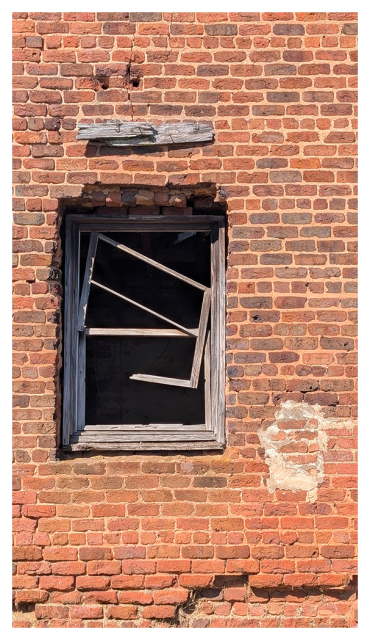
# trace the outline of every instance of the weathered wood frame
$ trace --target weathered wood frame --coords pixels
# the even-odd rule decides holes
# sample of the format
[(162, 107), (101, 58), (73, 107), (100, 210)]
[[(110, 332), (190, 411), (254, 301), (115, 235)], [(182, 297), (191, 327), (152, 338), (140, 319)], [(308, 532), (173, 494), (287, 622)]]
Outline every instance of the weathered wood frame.
[[(66, 216), (65, 294), (64, 361), (63, 434), (63, 448), (70, 450), (154, 450), (219, 449), (223, 448), (225, 437), (225, 399), (224, 395), (225, 375), (225, 221), (219, 216), (200, 216), (179, 220), (179, 216), (156, 216), (132, 218), (110, 218), (79, 214), (74, 214)], [(99, 234), (117, 230), (134, 232), (155, 231), (211, 231), (211, 271), (210, 304), (210, 327), (207, 331), (207, 319), (200, 322), (199, 329), (159, 329), (155, 330), (121, 329), (88, 329), (81, 322), (84, 295), (87, 300), (85, 288), (90, 286), (92, 273), (90, 268), (90, 284), (85, 277), (81, 287), (79, 280), (80, 244), (80, 232), (87, 231), (91, 233), (87, 264), (91, 261), (92, 266)], [(186, 337), (185, 332), (196, 337), (199, 346), (197, 360), (198, 376), (204, 350), (205, 382), (205, 425), (170, 425), (166, 424), (140, 425), (85, 425), (84, 402), (79, 401), (85, 394), (86, 335), (153, 335), (153, 330), (156, 335)], [(177, 384), (173, 381), (147, 380), (167, 384)], [(191, 381), (179, 381), (184, 386), (190, 386)], [(198, 283), (199, 287), (207, 292), (207, 288)]]
[(185, 122), (187, 121), (163, 123), (156, 125), (150, 122), (137, 122), (114, 120), (109, 120), (101, 123), (77, 123), (78, 132), (77, 137), (78, 140), (98, 140), (112, 147), (119, 147), (148, 146), (182, 144), (202, 142), (212, 142), (214, 135), (212, 122)]

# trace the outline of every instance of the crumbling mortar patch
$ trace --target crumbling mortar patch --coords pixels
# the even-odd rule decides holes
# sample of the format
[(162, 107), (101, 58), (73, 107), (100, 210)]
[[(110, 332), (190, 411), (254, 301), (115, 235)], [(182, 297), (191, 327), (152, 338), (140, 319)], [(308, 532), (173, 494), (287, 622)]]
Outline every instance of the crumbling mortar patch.
[[(282, 404), (275, 414), (275, 421), (268, 426), (264, 426), (257, 431), (261, 444), (265, 449), (265, 459), (270, 471), (267, 481), (267, 488), (271, 494), (278, 489), (290, 490), (294, 492), (302, 490), (307, 492), (306, 501), (313, 503), (317, 501), (317, 487), (324, 482), (324, 453), (328, 447), (329, 438), (327, 432), (331, 429), (345, 426), (351, 430), (355, 427), (355, 421), (351, 419), (329, 418), (324, 417), (323, 407), (317, 404), (311, 405), (304, 402), (299, 402), (288, 400)], [(303, 456), (302, 463), (299, 459), (302, 455), (294, 436), (304, 431), (315, 434), (314, 439), (301, 437), (299, 441), (306, 446), (306, 452), (312, 459), (307, 462)], [(290, 429), (287, 425), (287, 421), (293, 421)], [(305, 422), (303, 429), (300, 424), (295, 425), (294, 422), (300, 423)], [(288, 452), (284, 451), (284, 447), (292, 449)]]

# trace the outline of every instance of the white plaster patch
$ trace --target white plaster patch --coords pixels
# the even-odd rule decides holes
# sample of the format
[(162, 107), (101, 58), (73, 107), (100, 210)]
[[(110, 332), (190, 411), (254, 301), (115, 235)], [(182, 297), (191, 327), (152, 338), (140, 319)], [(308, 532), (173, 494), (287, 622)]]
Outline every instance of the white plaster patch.
[(267, 481), (267, 487), (270, 493), (278, 489), (294, 491), (302, 490), (307, 492), (306, 500), (310, 502), (317, 502), (317, 488), (324, 480), (324, 460), (323, 453), (327, 450), (328, 440), (327, 429), (354, 427), (352, 419), (330, 418), (324, 418), (322, 406), (288, 400), (282, 404), (275, 414), (275, 422), (267, 427), (262, 427), (257, 431), (261, 444), (265, 449), (266, 462), (269, 467), (269, 477)]

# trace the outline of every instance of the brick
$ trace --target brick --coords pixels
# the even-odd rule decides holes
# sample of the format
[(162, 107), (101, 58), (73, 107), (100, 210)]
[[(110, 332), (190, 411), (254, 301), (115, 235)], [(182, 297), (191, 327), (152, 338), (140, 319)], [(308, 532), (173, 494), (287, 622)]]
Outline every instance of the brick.
[(273, 28), (273, 33), (276, 35), (286, 35), (291, 36), (304, 35), (305, 31), (303, 25), (299, 24), (288, 24), (290, 23), (285, 24), (279, 23), (281, 24), (275, 24)]
[(237, 34), (237, 26), (232, 24), (207, 24), (205, 27), (205, 32), (210, 36), (231, 36)]
[(46, 576), (41, 576), (39, 582), (40, 589), (62, 591), (67, 591), (73, 588), (74, 584), (74, 580), (73, 576), (64, 577)]
[(135, 617), (137, 609), (137, 607), (130, 605), (118, 605), (116, 606), (108, 606), (106, 614), (108, 619), (129, 620)]
[(155, 605), (149, 606), (144, 608), (142, 614), (144, 619), (169, 619), (173, 618), (175, 611), (175, 607), (170, 605)]
[(129, 18), (131, 22), (157, 22), (162, 20), (162, 13), (156, 12), (134, 12), (129, 14)]
[(71, 617), (79, 619), (98, 619), (103, 618), (103, 607), (99, 605), (91, 606), (82, 605), (80, 606), (76, 605), (71, 608)]
[(275, 103), (284, 103), (299, 102), (300, 98), (298, 92), (267, 92), (267, 101)]
[(35, 614), (37, 619), (49, 619), (53, 620), (57, 619), (59, 620), (63, 619), (68, 618), (69, 614), (69, 610), (67, 606), (59, 605), (41, 605), (36, 604), (35, 610)]
[(80, 575), (84, 573), (86, 568), (85, 563), (77, 561), (75, 562), (55, 562), (52, 566), (52, 572), (57, 575)]

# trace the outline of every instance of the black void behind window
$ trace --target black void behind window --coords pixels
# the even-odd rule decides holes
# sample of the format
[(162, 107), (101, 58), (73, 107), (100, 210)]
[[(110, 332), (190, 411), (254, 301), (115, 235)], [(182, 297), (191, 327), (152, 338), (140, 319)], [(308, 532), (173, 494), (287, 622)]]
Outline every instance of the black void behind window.
[(136, 222), (81, 215), (67, 217), (66, 227), (64, 379), (63, 446), (74, 449), (117, 449), (212, 448), (222, 446), (224, 439), (224, 223), (220, 217), (198, 216), (194, 220), (162, 219)]

